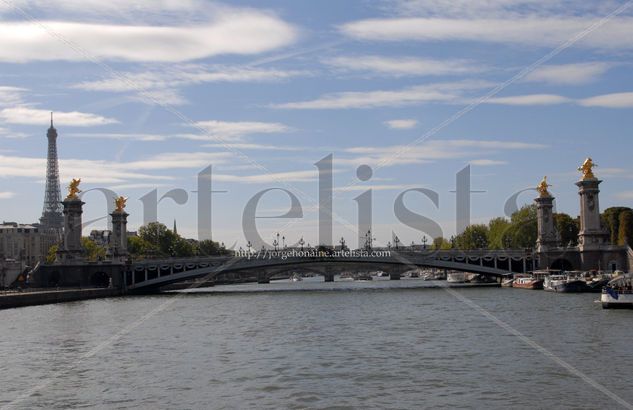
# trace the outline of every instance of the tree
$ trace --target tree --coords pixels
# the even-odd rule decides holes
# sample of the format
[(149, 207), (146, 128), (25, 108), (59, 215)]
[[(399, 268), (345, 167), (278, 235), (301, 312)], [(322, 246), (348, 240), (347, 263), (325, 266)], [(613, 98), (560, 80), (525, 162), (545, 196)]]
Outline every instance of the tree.
[(203, 240), (198, 243), (198, 246), (200, 255), (209, 256), (221, 255), (226, 253), (219, 243), (211, 240)]
[(96, 261), (105, 258), (106, 254), (106, 248), (102, 246), (97, 245), (95, 241), (87, 237), (81, 237), (81, 244), (84, 250), (87, 261)]
[(176, 243), (180, 237), (167, 228), (164, 224), (157, 222), (153, 222), (140, 227), (138, 233), (140, 238), (151, 245), (159, 255), (166, 256), (173, 256), (174, 250), (176, 246)]
[(503, 240), (510, 248), (518, 249), (523, 248), (530, 248), (535, 245), (537, 238), (537, 211), (535, 204), (526, 205), (511, 215), (510, 226), (507, 230)]
[(556, 229), (560, 236), (561, 243), (564, 247), (570, 244), (575, 247), (577, 244), (579, 229), (579, 221), (564, 213), (557, 213), (553, 215)]
[(483, 249), (488, 247), (489, 241), (489, 231), (488, 226), (481, 224), (468, 226), (464, 231), (455, 238), (455, 242), (458, 249)]
[(136, 256), (143, 256), (147, 254), (156, 253), (158, 248), (145, 240), (138, 236), (132, 236), (128, 238), (128, 250), (131, 255)]
[(629, 210), (630, 212), (631, 208), (625, 207), (612, 207), (608, 208), (602, 213), (601, 218), (609, 232), (610, 236), (610, 243), (615, 245), (619, 243), (620, 233), (619, 235), (620, 221), (620, 217), (621, 213), (628, 210)]
[(504, 243), (504, 238), (506, 237), (506, 233), (511, 225), (507, 219), (503, 217), (498, 217), (489, 221), (488, 227), (489, 231), (489, 249), (504, 249), (508, 248), (508, 244)]
[(621, 212), (619, 218), (619, 228), (618, 245), (633, 245), (633, 210), (628, 209)]
[(452, 245), (450, 241), (442, 237), (438, 237), (433, 240), (432, 247), (433, 250), (444, 250), (451, 249)]
[(192, 242), (182, 238), (178, 236), (175, 239), (170, 249), (170, 255), (176, 257), (188, 257), (192, 256), (196, 253), (197, 247), (194, 247)]

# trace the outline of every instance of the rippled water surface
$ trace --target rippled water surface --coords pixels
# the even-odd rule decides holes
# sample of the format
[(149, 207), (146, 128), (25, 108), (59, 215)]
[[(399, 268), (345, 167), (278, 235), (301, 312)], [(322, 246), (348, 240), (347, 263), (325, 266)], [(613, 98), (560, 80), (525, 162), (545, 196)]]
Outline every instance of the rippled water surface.
[[(18, 409), (79, 407), (173, 409), (232, 408), (544, 408), (594, 409), (623, 408), (609, 392), (633, 403), (633, 311), (603, 311), (593, 294), (567, 295), (517, 289), (483, 288), (432, 289), (422, 280), (319, 283), (309, 282), (217, 287), (185, 294), (116, 298), (0, 311), (0, 408), (12, 402)], [(565, 362), (591, 379), (584, 380), (573, 370), (562, 366)], [(609, 390), (600, 391), (590, 384), (592, 380)]]

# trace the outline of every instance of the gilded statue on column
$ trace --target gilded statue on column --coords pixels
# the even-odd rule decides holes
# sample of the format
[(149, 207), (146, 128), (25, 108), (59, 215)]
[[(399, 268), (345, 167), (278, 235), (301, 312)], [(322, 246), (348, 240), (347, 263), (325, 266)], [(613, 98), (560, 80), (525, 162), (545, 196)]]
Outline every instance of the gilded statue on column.
[(79, 179), (72, 179), (68, 187), (68, 195), (66, 199), (69, 200), (73, 200), (78, 199), (78, 198), (77, 194), (83, 192), (79, 189), (79, 185), (81, 181), (80, 177)]
[(115, 211), (120, 213), (123, 212), (126, 205), (127, 198), (123, 197), (124, 196), (119, 196), (119, 197), (115, 199), (116, 210)]
[(582, 172), (583, 176), (582, 179), (585, 180), (591, 179), (595, 179), (595, 176), (593, 172), (593, 168), (597, 166), (593, 161), (591, 158), (587, 158), (584, 162), (581, 167), (578, 168), (578, 171)]
[(551, 193), (547, 189), (553, 185), (548, 184), (547, 180), (547, 176), (544, 176), (542, 181), (540, 183), (536, 188), (539, 193), (541, 198), (547, 198), (551, 197)]

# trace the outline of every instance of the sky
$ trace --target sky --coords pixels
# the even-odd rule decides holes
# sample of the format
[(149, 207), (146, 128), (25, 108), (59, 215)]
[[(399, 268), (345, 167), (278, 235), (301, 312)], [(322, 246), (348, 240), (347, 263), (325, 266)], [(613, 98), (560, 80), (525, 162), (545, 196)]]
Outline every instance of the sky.
[[(306, 1), (288, 0), (216, 2), (203, 0), (0, 0), (0, 220), (35, 223), (42, 213), (46, 160), (46, 133), (53, 110), (57, 132), (62, 191), (72, 178), (82, 178), (81, 189), (108, 188), (128, 198), (129, 227), (136, 230), (144, 221), (143, 199), (157, 189), (159, 221), (171, 227), (175, 219), (181, 235), (197, 238), (197, 174), (211, 164), (213, 172), (212, 239), (243, 247), (242, 215), (247, 202), (263, 189), (282, 188), (294, 193), (301, 203), (302, 218), (272, 218), (287, 213), (291, 200), (281, 189), (265, 193), (258, 204), (257, 221), (262, 237), (271, 239), (279, 231), (291, 245), (303, 236), (307, 243), (318, 243), (318, 172), (315, 164), (332, 153), (334, 188), (334, 236), (356, 246), (358, 213), (356, 197), (371, 189), (373, 234), (383, 245), (396, 233), (403, 243), (420, 242), (424, 233), (402, 224), (394, 214), (394, 200), (407, 189), (426, 188), (438, 193), (438, 206), (419, 192), (406, 192), (404, 202), (410, 210), (439, 222), (446, 238), (456, 233), (456, 174), (469, 165), (472, 178), (471, 219), (475, 224), (504, 214), (506, 201), (516, 193), (535, 186), (547, 174), (558, 211), (578, 214), (577, 167), (590, 155), (598, 165), (596, 173), (602, 182), (601, 207), (633, 205), (632, 127), (633, 123), (633, 5), (623, 1), (541, 0), (392, 0)], [(98, 219), (106, 214), (105, 198), (96, 190), (84, 194), (84, 220)], [(362, 182), (356, 173), (360, 164), (372, 167), (371, 178)], [(537, 193), (528, 190), (518, 196), (519, 205), (531, 203)], [(186, 201), (174, 201), (174, 188), (186, 191)], [(107, 224), (103, 218), (83, 229), (103, 229)]]

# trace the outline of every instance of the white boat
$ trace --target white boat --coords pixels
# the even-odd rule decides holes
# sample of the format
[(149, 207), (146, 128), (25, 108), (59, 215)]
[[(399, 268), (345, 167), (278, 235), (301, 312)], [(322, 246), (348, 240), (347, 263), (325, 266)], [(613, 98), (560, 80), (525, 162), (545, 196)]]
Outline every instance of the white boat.
[(376, 274), (377, 277), (389, 277), (389, 274), (387, 272), (381, 271), (377, 271)]
[(633, 274), (629, 273), (628, 274), (620, 275), (608, 283), (602, 290), (601, 299), (602, 307), (606, 309), (613, 308), (633, 308)]
[(299, 274), (295, 273), (290, 277), (290, 279), (293, 283), (294, 282), (302, 281), (303, 279)]
[(567, 279), (566, 275), (549, 275), (544, 278), (543, 287), (544, 291), (551, 291), (556, 292), (558, 288), (566, 283)]
[(447, 282), (450, 283), (465, 283), (467, 278), (466, 277), (466, 273), (464, 272), (455, 271), (447, 273)]

